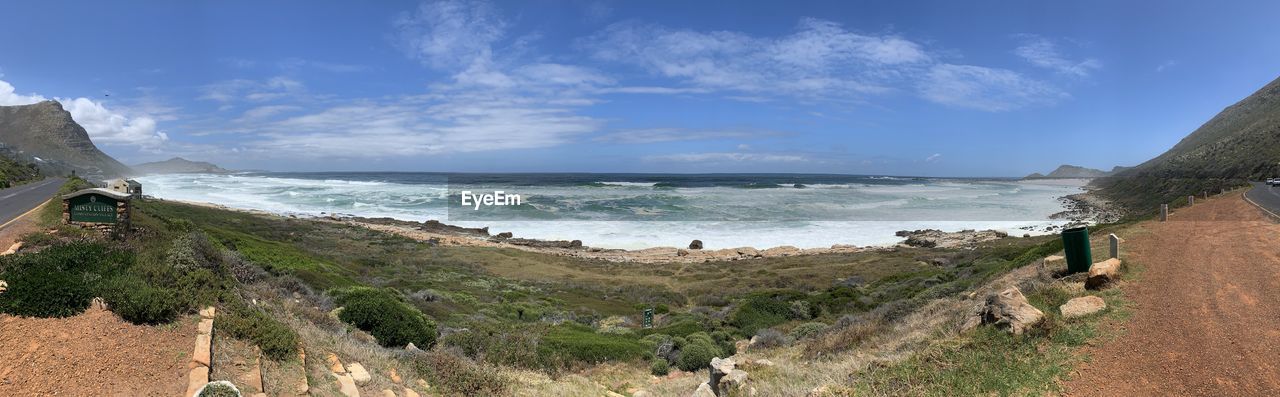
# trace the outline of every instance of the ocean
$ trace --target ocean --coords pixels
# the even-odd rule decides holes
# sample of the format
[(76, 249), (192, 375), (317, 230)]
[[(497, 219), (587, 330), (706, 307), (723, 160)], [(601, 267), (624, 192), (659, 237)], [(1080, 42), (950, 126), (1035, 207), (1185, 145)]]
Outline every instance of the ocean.
[[(1060, 197), (1081, 192), (1081, 180), (1045, 180), (922, 178), (881, 176), (782, 174), (615, 174), (591, 173), (484, 174), (329, 172), (309, 173), (170, 174), (138, 177), (147, 195), (168, 199), (208, 202), (231, 207), (305, 216), (340, 214), (419, 221), (434, 220), (466, 227), (489, 226), (492, 233), (511, 231), (516, 237), (561, 240), (579, 240), (592, 247), (635, 249), (658, 246), (687, 246), (692, 239), (702, 240), (706, 248), (795, 246), (801, 248), (829, 247), (836, 244), (883, 245), (898, 242), (895, 231), (932, 228), (947, 231), (967, 229), (998, 229), (1014, 235), (1042, 233), (1046, 226), (1066, 224), (1064, 220), (1050, 220), (1050, 215), (1064, 210)], [(460, 192), (518, 194), (523, 202), (517, 206), (475, 208), (461, 203)]]

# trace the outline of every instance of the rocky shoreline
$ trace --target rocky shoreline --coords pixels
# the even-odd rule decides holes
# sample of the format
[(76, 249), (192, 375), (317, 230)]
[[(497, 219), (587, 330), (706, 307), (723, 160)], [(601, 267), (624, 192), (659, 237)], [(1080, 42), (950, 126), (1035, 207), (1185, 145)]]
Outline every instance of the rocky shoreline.
[[(384, 217), (372, 218), (346, 214), (326, 213), (309, 219), (372, 229), (438, 245), (507, 248), (570, 257), (618, 262), (649, 263), (694, 263), (827, 254), (852, 253), (903, 248), (949, 248), (972, 249), (981, 243), (1009, 237), (1006, 232), (995, 230), (964, 230), (953, 232), (931, 229), (898, 231), (896, 235), (905, 239), (895, 245), (862, 247), (840, 244), (818, 248), (799, 248), (792, 246), (781, 246), (764, 249), (745, 247), (718, 249), (701, 249), (701, 241), (694, 240), (688, 248), (670, 247), (656, 247), (634, 250), (601, 248), (584, 245), (581, 240), (546, 240), (515, 237), (512, 232), (491, 233), (489, 227), (471, 228), (450, 225), (434, 220), (419, 222)], [(284, 215), (258, 210), (237, 209), (213, 203), (182, 201), (189, 204), (270, 216), (302, 217), (297, 215)], [(1087, 208), (1081, 205), (1059, 214), (1075, 211), (1086, 213), (1076, 208)]]

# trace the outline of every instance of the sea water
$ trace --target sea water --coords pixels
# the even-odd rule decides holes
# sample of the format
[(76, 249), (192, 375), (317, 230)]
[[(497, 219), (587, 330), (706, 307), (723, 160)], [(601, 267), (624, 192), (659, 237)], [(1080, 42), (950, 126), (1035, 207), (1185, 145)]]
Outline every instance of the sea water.
[[(1061, 197), (1080, 192), (1082, 181), (988, 179), (916, 178), (879, 176), (779, 174), (454, 174), (432, 173), (243, 173), (235, 174), (176, 174), (139, 177), (146, 194), (166, 199), (208, 202), (231, 207), (297, 215), (343, 214), (417, 221), (436, 220), (460, 226), (489, 227), (492, 233), (511, 231), (517, 237), (558, 240), (581, 240), (587, 246), (634, 249), (658, 246), (684, 246), (694, 239), (702, 240), (707, 248), (796, 246), (802, 248), (827, 247), (837, 244), (865, 246), (891, 244), (900, 240), (895, 231), (931, 228), (952, 231), (967, 229), (998, 229), (1015, 235), (1041, 233), (1047, 226), (1065, 224), (1049, 216), (1064, 210)], [(503, 211), (478, 211), (460, 204), (462, 191), (518, 193), (524, 202)]]

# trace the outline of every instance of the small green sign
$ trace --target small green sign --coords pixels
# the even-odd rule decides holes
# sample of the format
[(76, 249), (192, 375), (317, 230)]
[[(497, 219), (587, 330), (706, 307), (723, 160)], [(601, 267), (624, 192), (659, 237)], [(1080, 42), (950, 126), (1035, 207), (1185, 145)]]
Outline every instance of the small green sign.
[(648, 308), (643, 310), (643, 322), (642, 324), (643, 328), (648, 329), (653, 328), (653, 323), (654, 309)]
[(117, 206), (118, 200), (105, 195), (97, 194), (84, 194), (70, 199), (68, 204), (69, 220), (73, 222), (104, 223), (116, 223), (117, 219)]

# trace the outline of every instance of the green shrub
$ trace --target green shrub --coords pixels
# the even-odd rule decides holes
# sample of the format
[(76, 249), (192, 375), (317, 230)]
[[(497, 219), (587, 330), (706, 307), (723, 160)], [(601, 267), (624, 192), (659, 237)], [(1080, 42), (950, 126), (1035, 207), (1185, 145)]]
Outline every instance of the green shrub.
[(200, 393), (199, 397), (239, 397), (242, 395), (232, 387), (225, 384), (217, 383), (213, 383), (206, 386)]
[(551, 354), (539, 348), (542, 338), (547, 332), (547, 326), (540, 324), (531, 324), (527, 325), (499, 326), (473, 325), (468, 331), (454, 333), (441, 340), (442, 345), (458, 348), (469, 357), (476, 357), (492, 364), (503, 365), (526, 369), (543, 370), (550, 373), (558, 371), (563, 364), (560, 354)]
[(723, 330), (718, 330), (712, 332), (709, 334), (725, 356), (730, 356), (736, 353), (736, 340), (730, 332)]
[(88, 308), (93, 293), (83, 274), (64, 272), (46, 272), (33, 269), (8, 273), (2, 276), (9, 284), (8, 290), (0, 296), (0, 311), (17, 316), (46, 317), (66, 317), (78, 314)]
[(22, 316), (45, 317), (65, 317), (81, 313), (87, 308), (92, 297), (99, 292), (101, 282), (103, 278), (130, 265), (133, 260), (132, 254), (126, 251), (109, 250), (101, 244), (78, 242), (52, 246), (35, 253), (14, 255), (0, 259), (0, 269), (4, 269), (0, 277), (9, 283), (8, 291), (0, 296), (0, 312)]
[(506, 395), (512, 381), (495, 368), (473, 362), (465, 357), (461, 357), (444, 351), (428, 351), (414, 355), (413, 359), (414, 367), (421, 378), (430, 379), (430, 383), (450, 392), (445, 395), (484, 396)]
[(706, 331), (705, 327), (699, 321), (692, 319), (682, 319), (661, 327), (654, 328), (640, 331), (643, 335), (656, 334), (664, 334), (674, 336), (683, 336), (698, 332)]
[(783, 301), (770, 296), (761, 295), (748, 297), (741, 304), (730, 316), (729, 323), (738, 328), (745, 335), (753, 335), (759, 330), (781, 324), (793, 317), (791, 306), (787, 301)]
[(416, 308), (405, 303), (402, 297), (390, 290), (364, 287), (353, 287), (334, 292), (335, 302), (344, 307), (339, 316), (341, 320), (373, 335), (381, 345), (388, 347), (402, 347), (410, 343), (425, 349), (434, 345), (437, 337), (436, 325)]
[(218, 318), (218, 330), (238, 339), (250, 341), (259, 347), (265, 355), (274, 360), (285, 360), (296, 356), (299, 339), (298, 335), (286, 325), (269, 316), (261, 310), (247, 305), (242, 301), (237, 299), (228, 304), (224, 309), (226, 313)]
[(828, 327), (827, 324), (819, 322), (811, 322), (807, 323), (801, 324), (792, 329), (789, 335), (790, 338), (797, 341), (804, 340), (820, 334), (826, 331)]
[(108, 304), (112, 311), (127, 321), (137, 324), (158, 324), (172, 322), (185, 307), (179, 301), (172, 290), (150, 285), (135, 277), (119, 276), (107, 282), (104, 288), (103, 298)]
[(658, 358), (653, 360), (650, 366), (651, 374), (657, 376), (664, 376), (668, 375), (669, 371), (669, 364), (666, 359)]
[(551, 329), (543, 338), (541, 348), (564, 354), (569, 358), (576, 361), (593, 364), (609, 361), (622, 361), (652, 357), (651, 347), (633, 336), (595, 333), (588, 327), (573, 325), (562, 325)]
[(787, 336), (775, 329), (772, 328), (760, 329), (753, 338), (754, 342), (751, 346), (755, 347), (768, 348), (786, 346), (788, 343)]
[(680, 348), (681, 353), (676, 363), (678, 368), (685, 371), (694, 371), (709, 366), (710, 362), (712, 358), (725, 356), (721, 350), (710, 336), (703, 332), (699, 332), (690, 335), (684, 338), (684, 344)]

